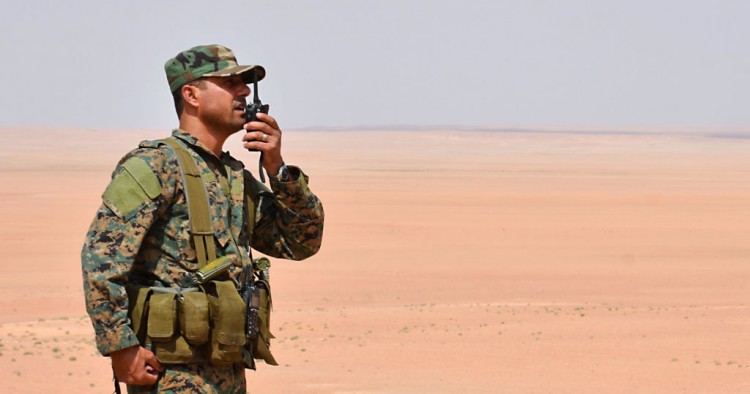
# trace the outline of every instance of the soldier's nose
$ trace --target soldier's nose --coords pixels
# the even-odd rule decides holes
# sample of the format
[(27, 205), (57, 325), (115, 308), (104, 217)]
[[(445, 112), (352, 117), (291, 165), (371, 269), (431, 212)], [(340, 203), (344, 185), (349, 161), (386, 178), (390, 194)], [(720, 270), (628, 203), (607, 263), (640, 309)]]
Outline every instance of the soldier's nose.
[(239, 95), (245, 97), (250, 95), (251, 91), (250, 87), (246, 85), (242, 85), (242, 86), (240, 89)]

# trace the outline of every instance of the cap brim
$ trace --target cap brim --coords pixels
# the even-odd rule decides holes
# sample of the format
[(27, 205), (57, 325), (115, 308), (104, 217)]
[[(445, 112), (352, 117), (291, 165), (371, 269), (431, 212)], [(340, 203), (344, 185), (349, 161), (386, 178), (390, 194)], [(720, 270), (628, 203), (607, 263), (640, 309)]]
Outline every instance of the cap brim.
[(223, 69), (217, 72), (203, 74), (202, 77), (227, 77), (237, 75), (242, 76), (244, 82), (248, 84), (253, 82), (253, 78), (254, 70), (257, 77), (257, 81), (264, 79), (266, 73), (264, 68), (259, 65), (239, 65)]

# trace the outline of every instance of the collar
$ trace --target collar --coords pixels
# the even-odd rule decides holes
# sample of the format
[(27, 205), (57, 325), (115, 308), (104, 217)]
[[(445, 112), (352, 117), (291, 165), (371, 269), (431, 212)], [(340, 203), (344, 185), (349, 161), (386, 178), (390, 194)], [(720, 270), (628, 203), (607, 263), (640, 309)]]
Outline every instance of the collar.
[[(190, 134), (186, 131), (179, 129), (174, 129), (171, 135), (186, 143), (192, 147), (199, 149), (204, 152), (211, 156), (216, 157), (216, 155), (206, 146), (196, 138)], [(223, 160), (223, 159), (227, 154), (226, 152), (222, 152), (221, 157), (218, 158)]]
[(209, 148), (188, 132), (180, 129), (173, 129), (172, 136), (181, 140), (200, 153), (201, 151), (210, 157), (218, 159), (223, 165), (228, 165), (233, 169), (243, 169), (245, 165), (235, 159), (226, 151), (222, 151), (221, 156), (217, 158), (215, 154)]

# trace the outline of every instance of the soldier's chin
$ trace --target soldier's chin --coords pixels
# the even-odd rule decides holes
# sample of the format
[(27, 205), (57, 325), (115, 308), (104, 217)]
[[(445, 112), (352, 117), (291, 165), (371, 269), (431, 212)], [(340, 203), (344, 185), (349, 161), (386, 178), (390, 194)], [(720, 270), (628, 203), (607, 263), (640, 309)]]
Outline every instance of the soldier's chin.
[(235, 123), (234, 126), (235, 127), (237, 131), (248, 131), (244, 129), (244, 126), (247, 122), (243, 119), (240, 121)]

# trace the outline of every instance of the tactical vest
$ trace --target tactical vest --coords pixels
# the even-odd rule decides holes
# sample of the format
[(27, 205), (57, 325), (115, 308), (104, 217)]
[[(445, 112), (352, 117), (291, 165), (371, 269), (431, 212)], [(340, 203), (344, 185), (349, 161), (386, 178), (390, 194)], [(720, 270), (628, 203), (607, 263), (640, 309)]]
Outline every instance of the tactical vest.
[[(129, 314), (132, 326), (142, 346), (151, 349), (162, 364), (210, 363), (220, 365), (244, 362), (247, 368), (255, 369), (254, 359), (261, 359), (271, 365), (278, 365), (270, 351), (270, 339), (274, 338), (270, 331), (271, 298), (267, 272), (268, 260), (264, 258), (252, 260), (254, 267), (244, 270), (256, 291), (250, 310), (239, 293), (235, 281), (207, 279), (190, 288), (128, 287), (130, 303)], [(230, 264), (222, 264), (224, 257), (217, 259), (215, 239), (205, 185), (197, 165), (187, 148), (173, 136), (157, 142), (170, 146), (177, 156), (189, 212), (190, 232), (201, 272), (207, 267), (207, 278), (214, 276), (211, 267), (227, 268)], [(246, 182), (246, 189), (244, 201), (247, 218), (249, 235), (252, 240), (255, 213), (255, 205), (248, 195), (250, 185)], [(249, 330), (246, 324), (248, 313), (255, 314), (258, 325)], [(258, 261), (264, 262), (265, 267), (255, 267)]]

